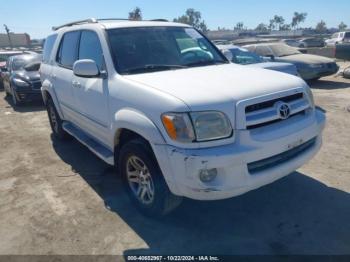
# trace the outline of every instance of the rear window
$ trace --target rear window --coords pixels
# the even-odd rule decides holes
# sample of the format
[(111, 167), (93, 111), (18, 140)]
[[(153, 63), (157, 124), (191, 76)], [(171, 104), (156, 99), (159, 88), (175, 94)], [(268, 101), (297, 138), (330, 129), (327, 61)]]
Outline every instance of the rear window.
[(57, 62), (64, 67), (71, 69), (73, 68), (73, 63), (77, 60), (78, 54), (78, 44), (80, 36), (80, 32), (79, 31), (75, 31), (73, 32), (69, 32), (64, 35), (60, 45), (60, 48), (57, 57)]
[(50, 58), (53, 47), (55, 42), (57, 38), (57, 34), (47, 37), (45, 42), (43, 54), (43, 63), (49, 63)]

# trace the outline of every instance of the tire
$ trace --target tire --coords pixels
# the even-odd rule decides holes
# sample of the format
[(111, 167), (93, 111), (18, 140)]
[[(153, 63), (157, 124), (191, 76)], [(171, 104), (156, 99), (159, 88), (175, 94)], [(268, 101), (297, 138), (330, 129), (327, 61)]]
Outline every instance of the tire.
[(55, 137), (60, 140), (67, 140), (72, 137), (64, 130), (62, 126), (63, 122), (60, 117), (57, 111), (54, 103), (51, 98), (49, 98), (46, 104), (46, 107), (50, 124), (54, 137)]
[(13, 87), (11, 87), (12, 95), (11, 93), (12, 98), (12, 102), (14, 107), (19, 106), (23, 105), (22, 104), (22, 102), (19, 98), (16, 91), (15, 91)]
[(163, 216), (169, 213), (181, 204), (183, 198), (173, 195), (170, 191), (165, 181), (162, 173), (159, 167), (152, 150), (147, 142), (142, 139), (135, 139), (128, 142), (121, 148), (119, 156), (119, 168), (125, 188), (131, 200), (141, 212), (147, 216), (158, 218)]

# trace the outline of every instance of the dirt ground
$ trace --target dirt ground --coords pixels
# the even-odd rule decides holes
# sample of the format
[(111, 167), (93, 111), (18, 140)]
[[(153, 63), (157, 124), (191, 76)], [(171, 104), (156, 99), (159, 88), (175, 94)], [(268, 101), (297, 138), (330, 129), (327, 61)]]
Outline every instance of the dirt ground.
[(275, 183), (239, 197), (224, 201), (204, 202), (185, 200), (182, 206), (169, 216), (159, 221), (143, 217), (133, 207), (125, 195), (119, 178), (112, 169), (75, 140), (64, 143), (52, 139), (46, 112), (41, 104), (25, 106), (15, 109), (0, 91), (0, 254), (112, 254), (125, 255), (148, 254), (310, 254), (350, 254), (350, 80), (332, 76), (312, 83), (316, 104), (326, 112), (328, 121), (324, 135), (324, 145), (319, 154), (309, 163), (293, 174)]

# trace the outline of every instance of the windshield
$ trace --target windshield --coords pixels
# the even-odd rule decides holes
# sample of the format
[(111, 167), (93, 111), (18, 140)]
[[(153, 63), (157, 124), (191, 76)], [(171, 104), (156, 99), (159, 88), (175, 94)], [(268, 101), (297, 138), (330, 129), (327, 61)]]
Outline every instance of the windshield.
[(12, 65), (12, 70), (15, 71), (21, 70), (25, 68), (24, 67), (28, 65), (36, 62), (40, 62), (41, 60), (41, 56), (21, 56), (13, 58)]
[(298, 50), (294, 48), (287, 45), (286, 45), (280, 44), (282, 45), (271, 45), (269, 46), (270, 48), (273, 52), (275, 56), (279, 57), (292, 55), (297, 54), (301, 54)]
[(232, 61), (234, 63), (245, 65), (259, 63), (264, 62), (262, 58), (258, 55), (256, 54), (243, 49), (235, 48), (234, 49), (230, 49), (230, 53), (231, 52), (233, 56)]
[(218, 52), (211, 43), (193, 28), (179, 27), (138, 27), (136, 28), (123, 28), (108, 30), (109, 40), (114, 62), (117, 70), (120, 74), (132, 74), (141, 73), (164, 70), (176, 69), (224, 63), (228, 63), (222, 54)]
[(16, 52), (12, 52), (10, 53), (4, 53), (0, 54), (0, 62), (5, 62), (7, 61), (9, 57), (22, 54), (22, 52), (14, 53)]

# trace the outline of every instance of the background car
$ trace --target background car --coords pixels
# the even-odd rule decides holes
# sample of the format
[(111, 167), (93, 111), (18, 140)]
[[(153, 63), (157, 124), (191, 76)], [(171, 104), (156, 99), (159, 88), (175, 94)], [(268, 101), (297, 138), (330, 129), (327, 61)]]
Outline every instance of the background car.
[(298, 75), (297, 69), (294, 65), (289, 63), (269, 62), (264, 60), (264, 58), (243, 48), (237, 46), (231, 45), (219, 45), (217, 46), (220, 50), (225, 55), (227, 59), (234, 63), (244, 65), (248, 65), (252, 67), (267, 69), (278, 71), (294, 75)]
[(15, 106), (20, 104), (25, 101), (38, 100), (42, 100), (41, 93), (41, 82), (40, 78), (39, 71), (41, 60), (41, 55), (26, 54), (22, 55), (14, 56), (10, 57), (7, 62), (3, 80), (4, 86), (5, 91), (7, 96), (12, 96), (12, 101)]
[(325, 45), (325, 43), (323, 39), (319, 38), (304, 38), (300, 40), (299, 39), (299, 43), (298, 47), (302, 48), (317, 47), (324, 47)]
[(19, 55), (25, 53), (22, 51), (16, 51), (0, 50), (0, 88), (3, 88), (3, 71), (5, 71), (6, 63), (8, 59), (12, 56)]
[(269, 57), (271, 61), (292, 63), (296, 66), (299, 74), (304, 80), (315, 80), (325, 76), (332, 75), (338, 72), (339, 67), (333, 59), (328, 58), (320, 56), (307, 54), (303, 54), (295, 48), (289, 46), (284, 44), (278, 43), (268, 43), (264, 44), (258, 44), (243, 46), (250, 51), (258, 54), (265, 57)]
[(294, 47), (299, 47), (300, 43), (298, 40), (294, 39), (282, 39), (281, 42), (287, 45)]
[(343, 43), (350, 43), (350, 31), (346, 32), (340, 32), (333, 34), (331, 38), (326, 40), (325, 42), (327, 46), (332, 46)]

